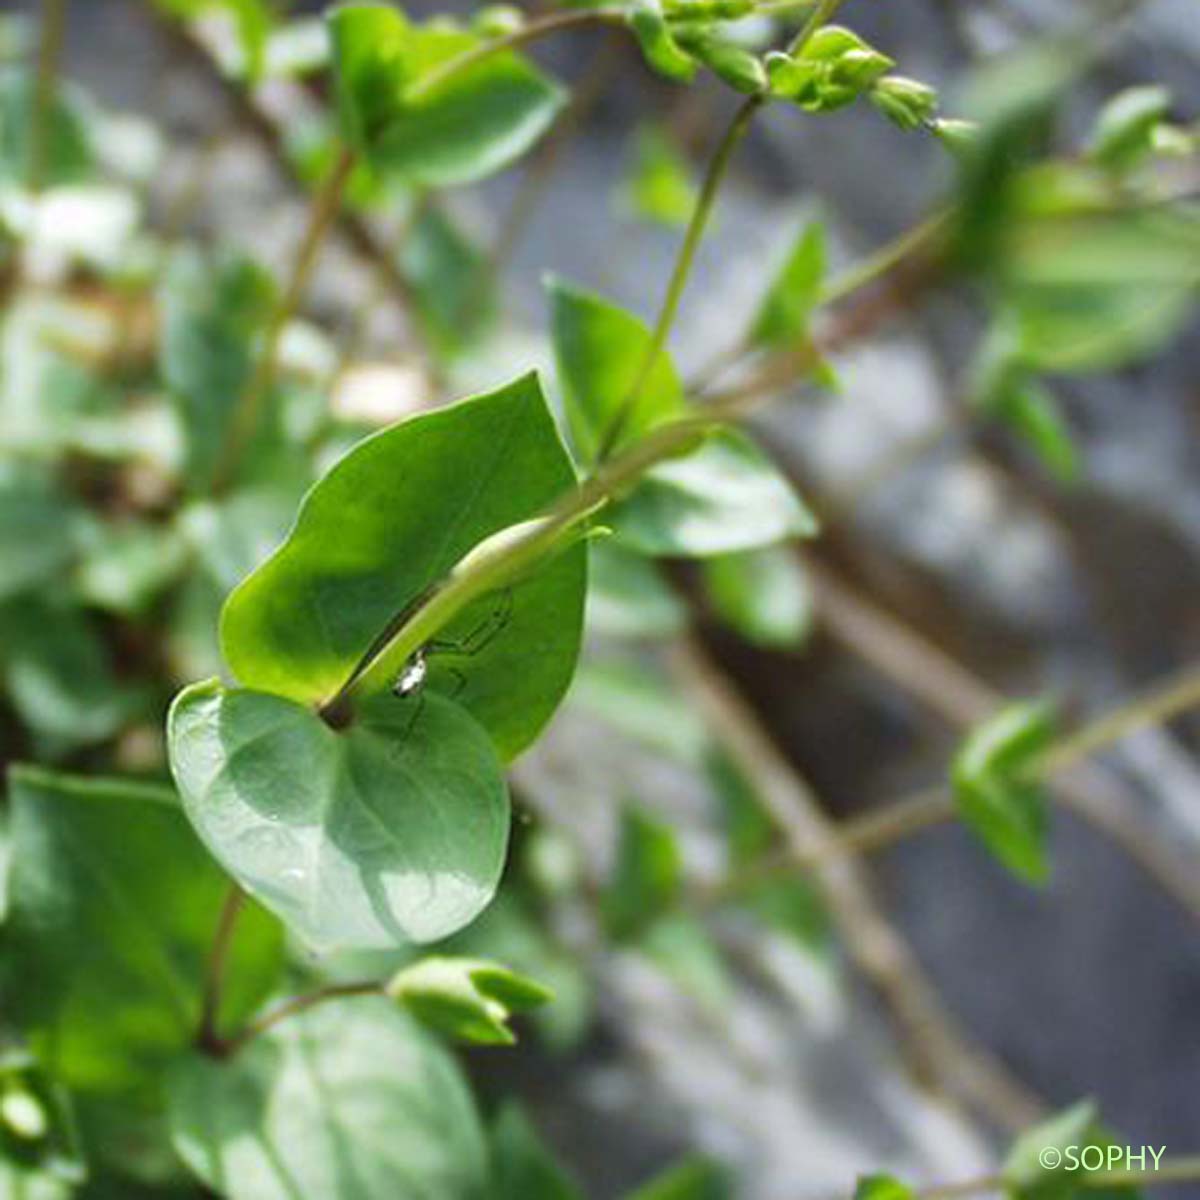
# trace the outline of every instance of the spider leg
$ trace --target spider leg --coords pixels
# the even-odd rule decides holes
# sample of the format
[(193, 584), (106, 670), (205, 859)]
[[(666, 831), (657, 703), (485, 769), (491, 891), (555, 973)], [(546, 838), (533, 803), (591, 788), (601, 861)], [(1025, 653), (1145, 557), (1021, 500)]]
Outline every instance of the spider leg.
[(460, 640), (431, 640), (425, 647), (425, 653), (464, 657), (471, 657), (482, 652), (507, 625), (511, 617), (513, 603), (512, 588), (507, 587), (495, 609)]
[(423, 688), (415, 694), (412, 714), (404, 728), (403, 732), (401, 736), (401, 740), (407, 740), (411, 734), (423, 710), (425, 702), (425, 693)]

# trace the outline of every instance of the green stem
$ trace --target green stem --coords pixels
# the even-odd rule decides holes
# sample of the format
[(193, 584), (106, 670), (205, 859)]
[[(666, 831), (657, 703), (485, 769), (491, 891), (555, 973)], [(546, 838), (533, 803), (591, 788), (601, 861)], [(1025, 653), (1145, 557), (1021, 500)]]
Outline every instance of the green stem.
[(219, 1053), (222, 1044), (219, 1031), (220, 1000), (238, 918), (247, 900), (246, 894), (235, 884), (231, 884), (221, 909), (206, 968), (197, 1046), (209, 1053)]
[(339, 215), (346, 186), (357, 162), (354, 151), (345, 146), (314, 200), (307, 228), (295, 257), (289, 281), (267, 325), (258, 362), (233, 415), (213, 487), (214, 493), (221, 494), (231, 484), (242, 457), (258, 426), (262, 407), (275, 382), (279, 348), (283, 333), (305, 296), (323, 241)]
[(29, 136), (27, 172), (27, 186), (31, 192), (40, 192), (44, 186), (48, 160), (59, 67), (64, 36), (67, 0), (42, 0), (42, 22), (36, 71), (34, 99)]
[(415, 103), (426, 97), (454, 76), (475, 67), (492, 56), (535, 41), (568, 28), (594, 24), (623, 25), (626, 18), (624, 10), (598, 8), (573, 10), (552, 13), (532, 20), (510, 33), (484, 41), (449, 59), (419, 78), (406, 92), (404, 97), (405, 103)]
[(719, 144), (709, 165), (665, 293), (651, 336), (628, 393), (614, 415), (600, 443), (598, 458), (601, 462), (609, 456), (617, 443), (664, 348), (676, 315), (681, 298), (691, 272), (699, 245), (705, 231), (720, 187), (728, 171), (733, 152), (745, 135), (754, 116), (767, 99), (766, 95), (756, 94), (750, 96), (740, 105)]
[(820, 301), (822, 305), (835, 303), (890, 272), (903, 261), (935, 244), (948, 225), (952, 214), (948, 211), (939, 211), (904, 232), (854, 264), (826, 284), (821, 293)]
[(376, 979), (339, 984), (331, 984), (286, 1000), (260, 1017), (248, 1023), (236, 1036), (220, 1043), (219, 1050), (221, 1057), (232, 1056), (254, 1039), (291, 1017), (316, 1006), (333, 1000), (361, 996), (384, 994), (384, 984)]

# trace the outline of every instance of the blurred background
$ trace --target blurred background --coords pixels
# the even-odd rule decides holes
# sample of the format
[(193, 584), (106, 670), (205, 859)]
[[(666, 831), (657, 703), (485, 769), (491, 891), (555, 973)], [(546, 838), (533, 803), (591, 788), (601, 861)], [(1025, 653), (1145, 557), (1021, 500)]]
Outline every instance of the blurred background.
[[(842, 820), (938, 782), (963, 732), (1002, 697), (1056, 695), (1073, 718), (1094, 714), (1200, 657), (1200, 336), (1194, 325), (1151, 364), (1053, 384), (1080, 456), (1078, 479), (1062, 483), (1004, 430), (978, 419), (964, 400), (986, 315), (975, 294), (944, 290), (837, 363), (839, 395), (784, 397), (755, 420), (763, 441), (822, 518), (825, 531), (778, 581), (792, 628), (781, 648), (732, 631), (693, 572), (663, 597), (662, 629), (678, 639), (687, 604), (696, 618), (687, 643), (619, 638), (620, 612), (592, 604), (588, 663), (548, 738), (516, 766), (520, 797), (556, 834), (532, 819), (517, 847), (544, 881), (573, 856), (612, 862), (621, 803), (633, 799), (677, 830), (688, 874), (701, 882), (719, 878), (723, 838), (703, 720), (722, 696), (768, 732), (812, 812)], [(559, 1026), (513, 1050), (468, 1056), (485, 1096), (519, 1091), (546, 1137), (596, 1197), (615, 1196), (685, 1150), (728, 1160), (756, 1200), (795, 1200), (843, 1193), (857, 1173), (883, 1168), (922, 1182), (988, 1171), (1011, 1115), (1094, 1097), (1119, 1141), (1200, 1151), (1199, 722), (1188, 718), (1129, 737), (1072, 777), (1085, 799), (1055, 806), (1053, 880), (1040, 891), (1016, 882), (957, 825), (935, 826), (867, 859), (858, 886), (891, 939), (876, 971), (846, 953), (817, 897), (789, 929), (734, 917), (716, 924), (718, 952), (682, 941), (655, 955), (594, 945), (570, 904), (554, 918), (587, 967), (561, 963)], [(569, 136), (554, 136), (517, 169), (435, 201), (467, 255), (491, 249), (503, 299), (486, 346), (431, 376), (414, 352), (414, 333), (370, 252), (395, 240), (404, 220), (391, 213), (358, 215), (324, 254), (308, 307), (323, 355), (354, 344), (334, 403), (381, 421), (550, 362), (543, 276), (551, 271), (653, 317), (701, 171), (737, 99), (713, 81), (678, 90), (648, 74), (627, 39), (587, 30), (538, 45), (534, 56), (582, 88)], [(143, 155), (150, 226), (244, 248), (271, 265), (288, 261), (308, 209), (293, 172), (304, 154), (279, 131), (318, 105), (305, 83), (271, 79), (248, 101), (212, 65), (221, 30), (186, 39), (134, 0), (78, 0), (70, 6), (64, 73), (122, 121), (127, 152)], [(707, 379), (805, 219), (825, 222), (835, 268), (855, 262), (932, 211), (950, 187), (953, 165), (935, 139), (901, 134), (864, 104), (816, 121), (780, 104), (763, 113), (740, 150), (671, 341), (685, 377)], [(1087, 11), (1087, 0), (851, 0), (842, 18), (914, 76), (942, 88), (947, 114), (973, 63)], [(1170, 87), (1177, 119), (1194, 122), (1200, 102), (1200, 21), (1194, 0), (1144, 3), (1114, 49), (1068, 99), (1065, 145), (1112, 92), (1152, 80)], [(896, 1005), (925, 1005), (925, 990), (963, 1041), (934, 1045), (948, 1072), (977, 1080), (977, 1103), (954, 1103), (917, 1078)], [(1155, 874), (1156, 846), (1187, 868), (1166, 882)]]

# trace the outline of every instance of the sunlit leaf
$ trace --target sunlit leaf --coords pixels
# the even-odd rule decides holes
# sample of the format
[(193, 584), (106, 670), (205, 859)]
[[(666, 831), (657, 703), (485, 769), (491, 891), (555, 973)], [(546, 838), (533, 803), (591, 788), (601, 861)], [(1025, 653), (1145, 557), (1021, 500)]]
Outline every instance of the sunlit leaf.
[(351, 727), (335, 732), (308, 708), (284, 697), (240, 689), (228, 690), (214, 681), (185, 689), (172, 706), (168, 728), (171, 763), (187, 815), (212, 853), (240, 884), (316, 949), (384, 947), (445, 937), (475, 917), (493, 896), (503, 865), (508, 836), (509, 803), (499, 762), (485, 734), (460, 707), (433, 694), (406, 702), (387, 694), (362, 708)]
[[(83, 1092), (156, 1091), (161, 1068), (193, 1042), (198, 1032), (205, 965), (228, 882), (193, 835), (170, 790), (130, 782), (54, 775), (34, 768), (14, 768), (9, 774), (14, 859), (10, 879), (10, 912), (3, 930), (3, 1009), (27, 1035), (42, 1062), (60, 1079)], [(274, 986), (281, 966), (282, 946), (278, 924), (253, 906), (243, 917), (233, 946), (222, 1014), (230, 1022), (245, 1016)]]
[(204, 1182), (230, 1200), (442, 1200), (476, 1200), (486, 1193), (487, 1164), (485, 1139), (468, 1088), (451, 1056), (385, 999), (359, 998), (340, 1005), (322, 1005), (282, 1022), (226, 1062), (195, 1055), (179, 1063), (171, 1080), (170, 1107), (174, 1142), (184, 1161)]
[(481, 44), (481, 37), (446, 20), (423, 26), (412, 25), (399, 10), (384, 5), (350, 4), (333, 9), (329, 18), (343, 135), (376, 169), (428, 187), (442, 187), (468, 183), (501, 169), (523, 154), (544, 133), (564, 101), (562, 89), (523, 58), (512, 52), (494, 53), (426, 88), (434, 73)]

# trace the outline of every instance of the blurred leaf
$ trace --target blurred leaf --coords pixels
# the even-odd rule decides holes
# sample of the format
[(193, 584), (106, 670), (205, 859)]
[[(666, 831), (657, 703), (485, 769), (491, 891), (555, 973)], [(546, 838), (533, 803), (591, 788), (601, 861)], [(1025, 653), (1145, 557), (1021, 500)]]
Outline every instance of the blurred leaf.
[(1034, 369), (1053, 371), (1107, 370), (1133, 362), (1157, 350), (1193, 315), (1200, 281), (1200, 210), (1181, 205), (1100, 213), (1063, 214), (1014, 220), (1007, 232), (997, 264), (1002, 296), (1015, 315), (1023, 360)]
[(702, 923), (689, 913), (667, 913), (652, 921), (638, 938), (638, 948), (702, 1009), (709, 1014), (718, 1016), (728, 1011), (732, 995), (730, 976), (717, 946)]
[(977, 833), (992, 853), (1014, 873), (1032, 883), (1043, 883), (1048, 876), (1046, 803), (1039, 783), (1029, 774), (1053, 737), (1053, 711), (1047, 704), (1026, 702), (1011, 705), (970, 732), (956, 754), (950, 771), (958, 811), (967, 825)]
[(590, 549), (587, 627), (590, 632), (616, 637), (663, 638), (682, 631), (688, 618), (684, 606), (664, 579), (658, 567), (643, 556), (624, 550), (611, 539), (600, 539)]
[(177, 18), (194, 20), (210, 12), (226, 12), (232, 19), (238, 42), (239, 61), (232, 65), (235, 74), (243, 75), (252, 82), (258, 80), (263, 74), (267, 44), (274, 20), (274, 11), (268, 0), (154, 0), (155, 4)]
[(794, 537), (811, 537), (817, 532), (817, 521), (788, 483), (748, 435), (736, 430), (724, 430), (709, 436), (696, 451), (653, 467), (630, 497), (613, 508), (610, 519), (622, 544), (646, 554), (661, 556), (706, 557), (769, 545)]
[(224, 687), (211, 680), (184, 690), (172, 705), (168, 725), (171, 764), (187, 814), (206, 845), (241, 886), (279, 916), (313, 949), (379, 948), (446, 937), (476, 916), (491, 901), (503, 868), (509, 828), (509, 802), (500, 765), (485, 734), (460, 707), (436, 695), (425, 695), (416, 714), (389, 693), (363, 705), (350, 726), (336, 733), (308, 707), (276, 695)]
[(609, 935), (617, 941), (629, 940), (645, 929), (677, 897), (682, 881), (682, 862), (674, 833), (669, 826), (631, 804), (623, 809), (615, 863), (601, 899), (601, 912)]
[(186, 437), (186, 473), (193, 490), (206, 491), (217, 471), (231, 419), (249, 383), (257, 348), (256, 335), (263, 330), (273, 304), (273, 287), (269, 276), (248, 258), (206, 257), (191, 248), (176, 255), (167, 270), (160, 299), (162, 314), (161, 371), (184, 426)]
[[(1142, 1192), (1132, 1185), (1105, 1186), (1094, 1175), (1085, 1182), (1088, 1170), (1081, 1166), (1080, 1158), (1091, 1148), (1105, 1151), (1116, 1143), (1097, 1124), (1095, 1103), (1084, 1100), (1053, 1116), (1020, 1135), (1014, 1142), (1004, 1163), (1003, 1174), (1011, 1200), (1084, 1200), (1089, 1197), (1099, 1200), (1138, 1200)], [(1043, 1152), (1049, 1150), (1058, 1151), (1057, 1161), (1048, 1164)], [(1119, 1145), (1122, 1161), (1126, 1148)], [(1089, 1166), (1097, 1164), (1088, 1158)]]
[(700, 765), (708, 751), (709, 739), (703, 722), (651, 665), (638, 662), (589, 658), (582, 663), (570, 695), (571, 702), (599, 717), (624, 735), (685, 764)]
[(749, 337), (752, 345), (772, 347), (796, 341), (806, 336), (809, 316), (820, 300), (826, 269), (826, 242), (824, 225), (817, 221), (810, 221), (803, 228), (763, 299), (751, 326)]
[(508, 1023), (513, 1015), (542, 1005), (553, 999), (553, 993), (536, 981), (492, 960), (431, 955), (403, 968), (388, 981), (385, 991), (421, 1023), (457, 1040), (486, 1045), (512, 1045), (517, 1040)]
[[(170, 790), (118, 780), (80, 779), (22, 766), (9, 771), (14, 857), (10, 882), (10, 914), (3, 928), (3, 1005), (53, 1076), (81, 1092), (156, 1092), (161, 1068), (193, 1042), (198, 1028), (203, 975), (216, 921), (229, 884), (192, 834)], [(281, 966), (282, 944), (278, 924), (253, 907), (240, 920), (223, 997), (223, 1018), (232, 1023), (246, 1016), (274, 987)]]
[[(79, 182), (86, 179), (92, 171), (93, 159), (89, 133), (80, 95), (72, 88), (63, 86), (58, 89), (49, 116), (43, 166), (43, 184), (49, 186)], [(34, 123), (36, 83), (33, 73), (16, 68), (0, 68), (0, 184), (23, 185), (27, 179), (31, 158), (30, 133)]]
[(695, 1156), (683, 1160), (627, 1195), (624, 1200), (733, 1200), (734, 1193), (724, 1169), (709, 1159)]
[(435, 72), (482, 43), (483, 39), (444, 20), (424, 26), (411, 25), (400, 11), (383, 5), (349, 4), (332, 10), (329, 17), (343, 137), (378, 170), (430, 188), (467, 184), (504, 168), (528, 150), (548, 128), (565, 99), (562, 89), (520, 56), (511, 52), (494, 53), (422, 91)]
[(41, 752), (54, 759), (77, 747), (103, 741), (113, 736), (145, 705), (149, 697), (139, 689), (118, 682), (109, 653), (95, 625), (83, 611), (69, 603), (29, 595), (0, 606), (0, 658), (6, 687), (13, 707), (37, 737)]
[(317, 1006), (281, 1022), (226, 1062), (194, 1055), (178, 1064), (171, 1081), (170, 1106), (174, 1140), (180, 1155), (201, 1180), (230, 1200), (382, 1200), (476, 1200), (486, 1193), (487, 1149), (471, 1095), (452, 1057), (404, 1015), (382, 999), (358, 998), (346, 1004)]
[(623, 207), (634, 216), (650, 223), (675, 228), (685, 226), (691, 218), (697, 199), (698, 191), (693, 181), (690, 165), (662, 126), (640, 125), (635, 133), (633, 166), (620, 191), (620, 200)]
[(80, 597), (85, 603), (110, 612), (130, 617), (142, 614), (178, 577), (186, 562), (186, 547), (180, 534), (172, 527), (131, 520), (123, 522), (96, 521), (90, 524), (82, 538), (81, 559), (77, 570), (76, 581)]
[(48, 473), (8, 463), (0, 463), (0, 601), (37, 586), (60, 574), (74, 557), (78, 508), (59, 492)]
[(490, 1200), (583, 1200), (583, 1194), (577, 1185), (554, 1158), (523, 1111), (515, 1103), (505, 1104), (493, 1126), (491, 1138), (492, 1164), (490, 1182)]
[(1165, 87), (1154, 85), (1125, 88), (1106, 103), (1098, 116), (1089, 141), (1088, 153), (1090, 158), (1108, 167), (1120, 170), (1126, 169), (1154, 150), (1153, 134), (1156, 128), (1167, 117), (1170, 107), (1170, 95)]
[(683, 387), (669, 355), (663, 350), (634, 393), (650, 343), (650, 332), (642, 321), (599, 296), (552, 277), (547, 282), (551, 300), (552, 337), (568, 427), (581, 460), (591, 463), (601, 450), (614, 451), (631, 444), (656, 425), (681, 414), (684, 408)]
[(400, 256), (400, 267), (412, 290), (416, 311), (428, 340), (443, 361), (453, 361), (476, 345), (486, 333), (496, 315), (492, 273), (488, 261), (440, 209), (425, 206), (404, 241)]
[(891, 1176), (885, 1175), (873, 1175), (859, 1178), (853, 1200), (915, 1200), (916, 1195), (913, 1190)]
[(812, 626), (812, 600), (802, 566), (790, 546), (780, 545), (707, 559), (704, 563), (704, 576), (708, 595), (717, 614), (751, 643), (767, 648), (793, 648), (800, 644)]

